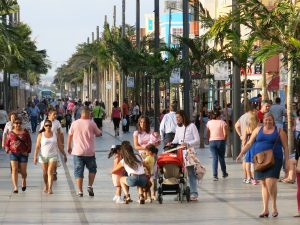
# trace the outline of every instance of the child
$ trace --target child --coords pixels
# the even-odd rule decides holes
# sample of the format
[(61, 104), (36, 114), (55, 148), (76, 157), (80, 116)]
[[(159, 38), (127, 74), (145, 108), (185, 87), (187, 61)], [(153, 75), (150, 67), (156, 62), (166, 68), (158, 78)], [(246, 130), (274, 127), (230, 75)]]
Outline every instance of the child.
[(68, 133), (68, 131), (71, 125), (72, 121), (72, 117), (71, 110), (67, 110), (67, 112), (65, 116), (66, 126), (66, 133)]
[[(116, 187), (115, 195), (113, 199), (117, 204), (121, 204), (125, 202), (121, 199), (121, 190), (120, 179), (124, 173), (124, 170), (122, 169), (117, 171), (112, 174), (112, 179), (114, 187)], [(113, 145), (109, 153), (108, 158), (114, 157), (113, 169), (116, 167), (121, 160), (122, 158), (120, 153), (121, 147), (121, 145)]]
[(155, 172), (156, 164), (156, 158), (158, 151), (158, 150), (153, 144), (146, 146), (146, 158), (144, 159), (144, 163), (146, 166), (146, 175), (149, 176), (149, 183), (148, 188), (145, 188), (144, 193), (144, 197), (145, 195), (146, 202), (151, 202), (156, 199), (155, 192), (156, 181), (155, 176), (156, 170)]

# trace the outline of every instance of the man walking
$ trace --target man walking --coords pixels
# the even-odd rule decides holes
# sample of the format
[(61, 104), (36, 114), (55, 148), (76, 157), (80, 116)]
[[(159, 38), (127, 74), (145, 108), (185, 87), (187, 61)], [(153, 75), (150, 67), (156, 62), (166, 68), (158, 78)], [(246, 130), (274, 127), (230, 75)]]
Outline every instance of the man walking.
[[(83, 197), (83, 187), (84, 167), (86, 166), (89, 171), (88, 182), (88, 186), (87, 190), (90, 196), (94, 196), (93, 188), (92, 186), (94, 182), (95, 177), (97, 170), (97, 166), (95, 156), (95, 144), (94, 146), (95, 136), (101, 136), (101, 130), (97, 126), (94, 121), (90, 119), (90, 111), (88, 107), (83, 107), (81, 111), (81, 118), (73, 122), (70, 128), (68, 138), (67, 145), (68, 153), (73, 155), (74, 159), (74, 174), (76, 181), (78, 192), (78, 197)], [(72, 141), (73, 143), (73, 149), (72, 146)]]
[(129, 132), (129, 109), (128, 100), (126, 99), (124, 99), (122, 106), (122, 111), (123, 119), (126, 119), (126, 123), (125, 124), (123, 123), (122, 129), (124, 133)]
[(283, 128), (283, 117), (286, 116), (286, 111), (285, 107), (281, 105), (281, 101), (280, 97), (277, 97), (275, 100), (275, 104), (272, 105), (270, 109), (270, 111), (274, 117), (277, 129), (278, 128)]
[(164, 116), (160, 124), (160, 134), (161, 138), (163, 138), (164, 145), (173, 141), (174, 138), (177, 125), (176, 120), (176, 113), (177, 107), (174, 103), (170, 105), (170, 112), (165, 115)]

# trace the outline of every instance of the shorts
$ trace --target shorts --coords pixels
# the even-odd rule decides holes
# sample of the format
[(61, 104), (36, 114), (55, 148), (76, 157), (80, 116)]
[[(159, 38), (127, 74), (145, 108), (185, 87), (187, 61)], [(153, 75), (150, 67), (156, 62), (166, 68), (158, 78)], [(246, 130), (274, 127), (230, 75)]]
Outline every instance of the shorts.
[(28, 163), (28, 155), (26, 156), (21, 154), (11, 153), (10, 154), (10, 161), (16, 161), (20, 163)]
[(84, 176), (84, 167), (86, 166), (90, 173), (96, 174), (97, 172), (97, 167), (96, 160), (95, 156), (80, 156), (74, 155), (74, 174), (75, 178), (83, 178)]
[(129, 187), (134, 187), (136, 186), (141, 187), (143, 188), (147, 186), (148, 180), (148, 179), (145, 174), (141, 175), (133, 175), (129, 176), (126, 178), (126, 182)]
[(44, 163), (42, 164), (52, 162), (57, 162), (58, 160), (58, 156), (56, 155), (57, 156), (52, 156), (44, 157), (40, 155), (39, 158), (39, 163)]
[(120, 183), (120, 179), (122, 176), (114, 174), (112, 174), (112, 180), (114, 187), (120, 187), (121, 186)]

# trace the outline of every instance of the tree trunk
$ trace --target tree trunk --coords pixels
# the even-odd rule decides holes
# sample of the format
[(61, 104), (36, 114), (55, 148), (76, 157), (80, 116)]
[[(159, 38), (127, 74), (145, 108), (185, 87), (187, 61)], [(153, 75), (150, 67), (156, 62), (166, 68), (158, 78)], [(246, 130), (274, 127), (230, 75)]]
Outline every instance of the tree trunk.
[(292, 153), (293, 149), (294, 139), (292, 127), (293, 125), (292, 109), (293, 97), (293, 77), (292, 61), (289, 61), (288, 64), (288, 81), (287, 104), (287, 109), (288, 127), (288, 145), (290, 154)]
[[(227, 103), (225, 82), (224, 80), (223, 87), (224, 92), (223, 92), (225, 108), (225, 116), (227, 127), (227, 140), (226, 145), (227, 143), (227, 157), (230, 158), (232, 157), (231, 140), (230, 128), (229, 119)], [(247, 76), (245, 76), (245, 79), (247, 79)]]
[(248, 112), (247, 111), (248, 100), (247, 95), (247, 65), (245, 69), (244, 84), (244, 113)]

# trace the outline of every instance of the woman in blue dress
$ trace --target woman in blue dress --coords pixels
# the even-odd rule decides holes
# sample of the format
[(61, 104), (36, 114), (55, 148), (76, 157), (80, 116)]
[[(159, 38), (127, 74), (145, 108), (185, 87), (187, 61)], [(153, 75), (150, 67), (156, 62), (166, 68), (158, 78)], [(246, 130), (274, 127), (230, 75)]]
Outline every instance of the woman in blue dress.
[[(279, 177), (283, 161), (283, 156), (282, 147), (284, 150), (286, 165), (288, 165), (287, 160), (288, 162), (289, 157), (287, 141), (287, 136), (283, 129), (277, 129), (273, 115), (270, 113), (265, 113), (263, 120), (263, 126), (255, 129), (246, 145), (243, 147), (241, 152), (237, 158), (238, 161), (250, 148), (255, 141), (255, 145), (253, 149), (253, 156), (259, 153), (272, 148), (275, 160), (275, 164), (270, 168), (266, 170), (262, 171), (255, 171), (255, 179), (259, 180), (262, 185), (263, 211), (259, 216), (260, 218), (269, 217), (269, 199), (272, 198), (272, 216), (277, 218), (278, 213), (276, 201), (277, 197), (277, 181)], [(289, 168), (285, 168), (287, 172)]]

